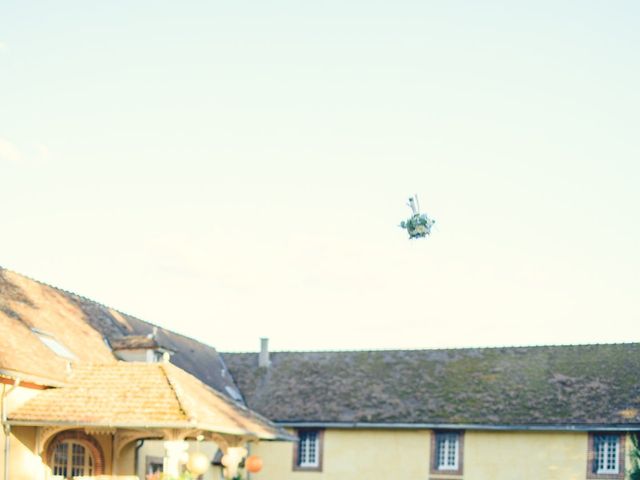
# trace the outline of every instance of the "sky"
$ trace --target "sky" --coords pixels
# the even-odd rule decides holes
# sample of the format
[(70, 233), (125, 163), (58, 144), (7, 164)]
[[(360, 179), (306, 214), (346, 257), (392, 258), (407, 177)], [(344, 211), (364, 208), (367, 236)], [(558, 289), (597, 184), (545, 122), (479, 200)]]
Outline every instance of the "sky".
[[(161, 2), (144, 0), (111, 2), (6, 0), (0, 3), (0, 265), (190, 336), (224, 351), (257, 351), (260, 337), (269, 337), (273, 350), (318, 350), (428, 348), (639, 341), (640, 314), (640, 55), (640, 3), (633, 1), (460, 1), (266, 0)], [(417, 192), (423, 211), (437, 221), (430, 238), (410, 241), (398, 224), (411, 215), (405, 201)]]

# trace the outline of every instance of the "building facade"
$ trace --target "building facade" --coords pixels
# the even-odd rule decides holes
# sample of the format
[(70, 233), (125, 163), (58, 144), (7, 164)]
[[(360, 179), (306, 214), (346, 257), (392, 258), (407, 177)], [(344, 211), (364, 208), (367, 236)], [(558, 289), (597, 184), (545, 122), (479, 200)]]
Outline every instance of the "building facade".
[(640, 344), (619, 344), (611, 345), (555, 346), (469, 349), (353, 352), (292, 352), (230, 353), (223, 356), (248, 405), (289, 429), (300, 440), (293, 445), (259, 444), (256, 450), (266, 458), (263, 480), (378, 478), (505, 480), (541, 480), (624, 479), (632, 467), (629, 455), (634, 448), (630, 436), (639, 430), (640, 386), (636, 372), (640, 371)]
[[(222, 469), (211, 462), (210, 452), (214, 450), (238, 461), (226, 461), (227, 470), (235, 469), (247, 445), (260, 440), (277, 440), (290, 438), (269, 421), (248, 409), (215, 349), (75, 295), (32, 280), (0, 268), (0, 372), (1, 432), (0, 479), (5, 480), (129, 479), (143, 478), (154, 471), (161, 471), (174, 477), (197, 459), (205, 478), (218, 478)], [(141, 453), (145, 442), (153, 442), (162, 446), (149, 464)]]
[(222, 476), (221, 455), (230, 448), (245, 449), (263, 459), (262, 472), (243, 475), (249, 480), (347, 480), (355, 478), (437, 480), (602, 480), (627, 478), (634, 467), (631, 454), (637, 451), (632, 439), (640, 427), (640, 344), (340, 352), (270, 352), (265, 339), (260, 352), (220, 354), (213, 348), (87, 299), (0, 269), (0, 393), (2, 401), (0, 441), (0, 480), (50, 480), (90, 478), (131, 480), (180, 468), (190, 453), (202, 452), (209, 462), (203, 480), (214, 480)]

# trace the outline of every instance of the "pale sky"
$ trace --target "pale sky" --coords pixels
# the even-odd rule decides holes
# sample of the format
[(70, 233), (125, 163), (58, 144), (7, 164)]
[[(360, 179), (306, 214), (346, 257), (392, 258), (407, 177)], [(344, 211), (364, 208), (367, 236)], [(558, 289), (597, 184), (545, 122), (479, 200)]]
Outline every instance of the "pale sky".
[[(0, 265), (91, 298), (226, 350), (256, 350), (259, 336), (268, 336), (275, 350), (417, 348), (638, 341), (640, 276), (640, 1), (454, 1), (288, 0), (173, 2), (145, 1), (10, 1), (0, 3)], [(430, 239), (410, 241), (397, 224), (411, 214), (405, 200), (418, 192), (423, 210), (438, 221)]]

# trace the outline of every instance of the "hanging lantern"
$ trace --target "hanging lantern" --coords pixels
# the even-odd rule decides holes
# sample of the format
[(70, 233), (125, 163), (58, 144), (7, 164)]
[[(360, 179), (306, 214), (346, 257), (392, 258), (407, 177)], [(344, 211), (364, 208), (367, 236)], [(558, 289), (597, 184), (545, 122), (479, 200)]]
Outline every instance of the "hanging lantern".
[(419, 204), (417, 195), (410, 198), (408, 205), (412, 210), (413, 214), (409, 219), (400, 223), (400, 227), (407, 230), (410, 239), (419, 238), (423, 238), (431, 233), (431, 229), (435, 221), (426, 215), (420, 213)]
[(198, 452), (193, 452), (189, 457), (187, 464), (187, 468), (190, 473), (196, 475), (202, 475), (208, 470), (209, 466), (209, 459), (204, 453)]
[(262, 470), (263, 465), (263, 461), (259, 456), (255, 455), (251, 455), (245, 459), (245, 466), (248, 472), (252, 473), (256, 473)]

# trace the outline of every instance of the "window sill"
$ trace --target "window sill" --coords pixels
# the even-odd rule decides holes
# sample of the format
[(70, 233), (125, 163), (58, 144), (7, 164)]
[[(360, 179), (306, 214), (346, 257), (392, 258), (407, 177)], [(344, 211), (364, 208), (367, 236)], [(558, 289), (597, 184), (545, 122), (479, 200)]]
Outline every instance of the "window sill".
[(440, 470), (432, 469), (429, 474), (430, 478), (436, 479), (441, 478), (445, 479), (448, 478), (459, 478), (463, 476), (463, 472), (461, 468), (455, 470)]
[(322, 472), (322, 467), (320, 466), (314, 467), (294, 466), (293, 469), (294, 472)]
[(625, 476), (623, 472), (619, 473), (590, 473), (587, 477), (587, 479), (592, 480), (622, 480), (626, 477)]

